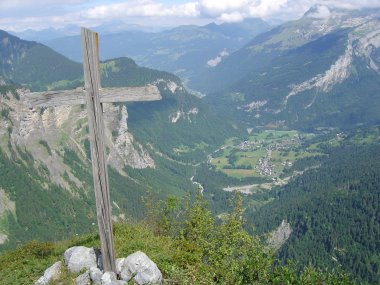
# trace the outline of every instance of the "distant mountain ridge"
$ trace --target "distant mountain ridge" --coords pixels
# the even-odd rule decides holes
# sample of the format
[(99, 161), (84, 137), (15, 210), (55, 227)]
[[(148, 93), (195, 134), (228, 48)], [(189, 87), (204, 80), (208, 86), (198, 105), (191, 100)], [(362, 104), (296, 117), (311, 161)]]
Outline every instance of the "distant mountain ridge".
[(78, 84), (76, 80), (82, 76), (82, 69), (80, 65), (68, 59), (42, 44), (35, 42), (22, 40), (17, 37), (13, 36), (6, 32), (0, 30), (0, 77), (4, 80), (13, 82), (21, 85), (25, 85), (35, 90), (39, 90), (53, 88), (62, 84), (66, 86), (74, 86)]
[[(221, 52), (231, 53), (242, 47), (256, 35), (266, 31), (270, 28), (269, 24), (260, 19), (247, 19), (240, 23), (225, 23), (218, 25), (213, 23), (203, 26), (180, 26), (172, 29), (154, 33), (135, 31), (127, 31), (110, 34), (100, 34), (100, 40), (101, 60), (125, 56), (133, 58), (138, 64), (157, 69), (172, 72), (190, 81), (195, 74), (210, 67), (207, 62), (219, 56)], [(79, 36), (73, 36), (54, 39), (43, 43), (69, 58), (76, 61), (81, 61), (80, 41)]]
[(302, 128), (314, 128), (320, 126), (331, 127), (329, 126), (344, 127), (350, 124), (370, 123), (375, 124), (380, 122), (380, 116), (376, 111), (380, 104), (379, 86), (380, 82), (379, 70), (380, 64), (380, 21), (377, 16), (378, 10), (363, 12), (336, 11), (324, 6), (317, 6), (312, 9), (301, 19), (281, 25), (266, 33), (259, 35), (242, 49), (231, 55), (213, 69), (200, 74), (193, 82), (197, 82), (194, 88), (210, 94), (206, 99), (220, 110), (225, 110), (250, 126), (260, 125), (287, 126)]

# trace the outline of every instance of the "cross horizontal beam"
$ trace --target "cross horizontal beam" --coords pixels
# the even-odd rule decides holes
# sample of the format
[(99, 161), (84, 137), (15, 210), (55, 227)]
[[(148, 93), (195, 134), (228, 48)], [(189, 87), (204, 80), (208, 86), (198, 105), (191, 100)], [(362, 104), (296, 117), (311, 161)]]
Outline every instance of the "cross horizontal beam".
[[(86, 90), (82, 88), (78, 88), (73, 90), (54, 91), (38, 92), (33, 92), (24, 97), (25, 104), (30, 107), (50, 107), (66, 105), (71, 105), (86, 104)], [(101, 103), (128, 102), (161, 100), (162, 98), (157, 87), (153, 85), (149, 85), (141, 87), (128, 87), (106, 88), (99, 89), (100, 104)]]

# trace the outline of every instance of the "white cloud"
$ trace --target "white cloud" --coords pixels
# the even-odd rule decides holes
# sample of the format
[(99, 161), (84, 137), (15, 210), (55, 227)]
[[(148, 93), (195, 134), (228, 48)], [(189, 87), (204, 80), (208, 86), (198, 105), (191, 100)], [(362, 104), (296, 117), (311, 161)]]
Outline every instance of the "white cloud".
[[(266, 20), (275, 19), (283, 21), (300, 18), (312, 5), (319, 4), (334, 8), (357, 9), (364, 7), (380, 7), (380, 0), (257, 0), (189, 0), (182, 4), (173, 4), (173, 1), (163, 0), (58, 0), (0, 0), (0, 29), (17, 30), (32, 28), (37, 29), (46, 28), (50, 26), (59, 27), (69, 24), (85, 25), (89, 26), (100, 25), (105, 22), (113, 20), (118, 20), (126, 22), (136, 21), (140, 24), (155, 26), (163, 23), (174, 26), (190, 23), (194, 24), (214, 21), (225, 22), (237, 22), (249, 17), (260, 17)], [(322, 8), (314, 15), (320, 17), (329, 14), (326, 9)]]
[(210, 67), (214, 67), (216, 66), (222, 61), (223, 57), (225, 57), (229, 55), (229, 54), (225, 48), (224, 50), (223, 50), (214, 58), (207, 61), (207, 65)]
[(233, 12), (231, 13), (223, 13), (217, 18), (219, 21), (226, 22), (240, 22), (245, 18), (244, 15), (239, 12)]
[(197, 3), (193, 2), (177, 5), (165, 5), (161, 3), (153, 1), (127, 1), (129, 2), (97, 6), (86, 11), (82, 15), (91, 19), (101, 19), (113, 17), (117, 18), (130, 16), (151, 17), (165, 17), (169, 16), (176, 17), (196, 17), (200, 15), (197, 9)]
[(331, 16), (331, 12), (328, 6), (318, 5), (312, 8), (307, 14), (308, 17), (312, 18), (321, 19), (325, 19), (330, 17)]
[(87, 2), (89, 2), (89, 0), (64, 0), (66, 1), (58, 0), (0, 0), (0, 9), (6, 10), (11, 9), (23, 9), (27, 8), (34, 7), (34, 8), (48, 5), (64, 5), (81, 4)]
[(226, 14), (234, 12), (238, 12), (242, 10), (242, 8), (246, 7), (253, 1), (247, 0), (200, 0), (199, 3), (199, 10), (205, 15), (216, 17), (217, 17), (223, 14)]

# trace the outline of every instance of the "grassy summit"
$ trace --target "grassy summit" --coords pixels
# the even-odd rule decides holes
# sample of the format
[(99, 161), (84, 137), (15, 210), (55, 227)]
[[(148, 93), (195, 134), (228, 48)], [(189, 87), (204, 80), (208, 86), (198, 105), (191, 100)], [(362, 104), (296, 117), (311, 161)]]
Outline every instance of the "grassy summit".
[[(159, 207), (151, 207), (147, 213), (144, 223), (135, 224), (129, 223), (119, 223), (114, 226), (116, 257), (124, 257), (138, 250), (144, 251), (158, 266), (163, 274), (165, 284), (350, 284), (348, 277), (340, 271), (323, 272), (311, 267), (306, 267), (298, 273), (292, 265), (281, 266), (270, 251), (257, 237), (251, 236), (244, 230), (241, 216), (243, 212), (241, 196), (236, 195), (232, 201), (233, 209), (220, 224), (216, 225), (202, 196), (198, 194), (192, 202), (188, 199), (181, 200), (171, 197)], [(55, 262), (63, 258), (63, 252), (69, 247), (76, 245), (99, 246), (99, 241), (96, 233), (53, 244), (49, 243), (31, 242), (22, 247), (4, 254), (0, 258), (0, 284), (31, 284), (41, 276), (46, 268)], [(59, 279), (53, 284), (74, 284), (72, 280), (74, 276), (64, 271)], [(146, 205), (152, 206), (154, 202), (149, 195), (143, 200)]]

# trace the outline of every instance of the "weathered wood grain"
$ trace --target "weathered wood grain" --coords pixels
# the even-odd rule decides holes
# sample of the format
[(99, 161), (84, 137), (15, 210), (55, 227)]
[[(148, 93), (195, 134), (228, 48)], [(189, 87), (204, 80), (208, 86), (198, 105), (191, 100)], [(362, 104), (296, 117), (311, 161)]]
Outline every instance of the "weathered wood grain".
[(85, 95), (88, 115), (92, 165), (93, 169), (93, 175), (97, 212), (97, 216), (102, 255), (103, 267), (104, 271), (116, 271), (112, 229), (111, 210), (112, 210), (110, 202), (108, 174), (106, 160), (104, 136), (104, 126), (102, 109), (99, 97), (100, 81), (99, 59), (97, 41), (98, 43), (98, 34), (82, 27), (81, 33), (85, 87), (87, 96)]
[[(74, 105), (85, 104), (86, 100), (85, 98), (86, 94), (86, 90), (83, 88), (78, 88), (80, 89), (57, 91), (35, 92), (26, 95), (23, 99), (25, 104), (29, 107), (46, 107), (68, 105)], [(102, 103), (148, 101), (153, 101), (162, 99), (159, 91), (157, 87), (153, 85), (149, 85), (141, 87), (129, 87), (107, 88), (99, 88), (100, 103)]]

